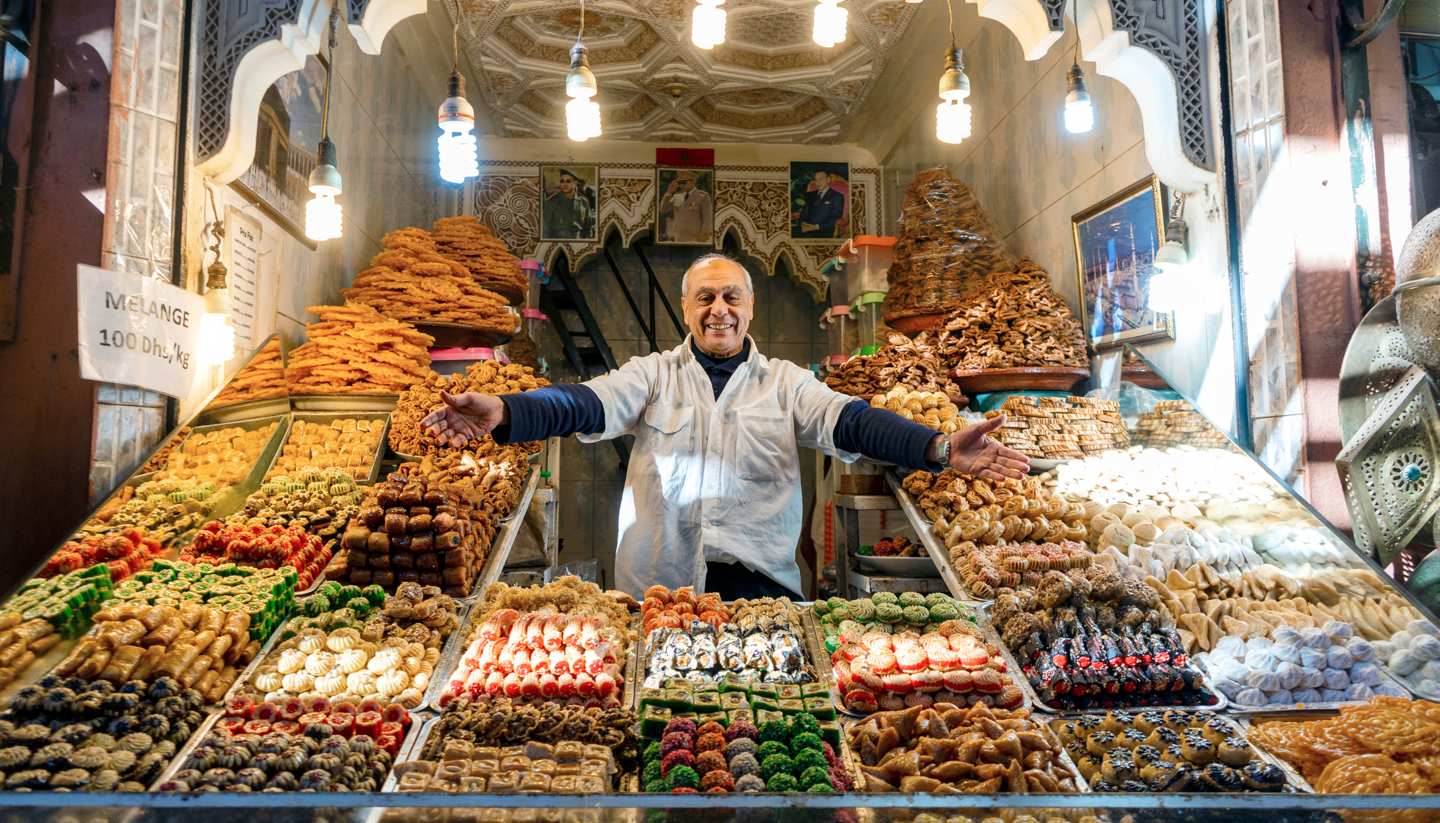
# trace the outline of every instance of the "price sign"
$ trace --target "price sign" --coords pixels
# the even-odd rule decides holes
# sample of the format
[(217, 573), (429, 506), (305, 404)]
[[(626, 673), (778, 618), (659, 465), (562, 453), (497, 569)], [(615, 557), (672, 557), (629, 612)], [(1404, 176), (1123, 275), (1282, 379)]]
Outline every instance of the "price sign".
[(85, 379), (139, 386), (179, 398), (187, 395), (198, 366), (195, 356), (204, 301), (200, 296), (157, 279), (106, 270), (82, 264), (77, 266), (79, 317), (79, 355), (81, 374)]

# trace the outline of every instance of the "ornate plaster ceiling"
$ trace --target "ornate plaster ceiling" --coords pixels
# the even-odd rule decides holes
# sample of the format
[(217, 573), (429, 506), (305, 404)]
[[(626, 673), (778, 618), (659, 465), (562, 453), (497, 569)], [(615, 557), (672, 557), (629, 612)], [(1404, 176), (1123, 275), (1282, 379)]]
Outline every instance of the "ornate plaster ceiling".
[[(694, 0), (599, 0), (587, 2), (584, 39), (598, 83), (605, 137), (675, 141), (835, 142), (849, 117), (858, 109), (908, 25), (915, 7), (900, 0), (847, 0), (849, 31), (846, 42), (828, 50), (811, 41), (812, 0), (727, 0), (727, 41), (709, 52), (693, 47), (688, 33)], [(564, 137), (564, 83), (580, 17), (578, 5), (547, 0), (453, 0), (445, 5), (451, 16), (459, 12), (462, 47), (479, 76), (472, 77), (471, 97), (483, 101), (507, 137)]]

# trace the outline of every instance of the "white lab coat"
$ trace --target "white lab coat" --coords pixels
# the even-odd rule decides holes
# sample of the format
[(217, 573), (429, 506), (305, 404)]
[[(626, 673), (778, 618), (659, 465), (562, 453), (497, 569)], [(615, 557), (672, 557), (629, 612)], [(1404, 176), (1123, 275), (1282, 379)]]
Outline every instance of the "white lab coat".
[(598, 434), (578, 436), (584, 442), (597, 442), (627, 434), (635, 435), (619, 516), (615, 585), (638, 598), (649, 585), (692, 586), (704, 592), (706, 560), (734, 560), (800, 593), (800, 571), (794, 556), (803, 521), (798, 446), (811, 447), (850, 463), (860, 456), (835, 449), (833, 432), (842, 408), (855, 398), (832, 391), (807, 370), (791, 362), (763, 357), (751, 340), (749, 358), (737, 368), (717, 400), (708, 375), (693, 356), (690, 337), (670, 351), (634, 358), (622, 367), (585, 383), (596, 392), (605, 410), (605, 430)]

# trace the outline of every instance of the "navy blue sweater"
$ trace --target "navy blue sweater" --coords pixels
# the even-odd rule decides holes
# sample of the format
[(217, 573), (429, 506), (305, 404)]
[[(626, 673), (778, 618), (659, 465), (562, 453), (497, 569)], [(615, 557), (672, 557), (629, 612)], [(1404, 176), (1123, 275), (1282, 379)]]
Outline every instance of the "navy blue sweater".
[[(584, 384), (557, 384), (549, 387), (500, 397), (509, 411), (509, 423), (494, 430), (493, 435), (499, 443), (523, 442), (576, 433), (596, 434), (604, 431), (604, 409), (597, 395)], [(906, 468), (937, 471), (944, 467), (926, 460), (926, 451), (938, 432), (923, 425), (909, 421), (887, 410), (874, 408), (858, 397), (842, 409), (833, 434), (835, 448)], [(748, 339), (742, 352), (727, 359), (711, 358), (692, 344), (692, 352), (709, 377), (717, 400), (730, 377), (749, 354)]]

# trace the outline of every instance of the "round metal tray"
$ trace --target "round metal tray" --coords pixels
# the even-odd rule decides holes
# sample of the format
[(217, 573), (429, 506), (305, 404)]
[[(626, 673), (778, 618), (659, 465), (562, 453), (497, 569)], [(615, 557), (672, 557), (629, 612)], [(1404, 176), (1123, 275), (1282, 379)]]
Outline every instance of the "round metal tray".
[(900, 577), (939, 577), (940, 573), (930, 556), (912, 557), (885, 557), (869, 555), (855, 555), (861, 568), (877, 571), (889, 576)]

